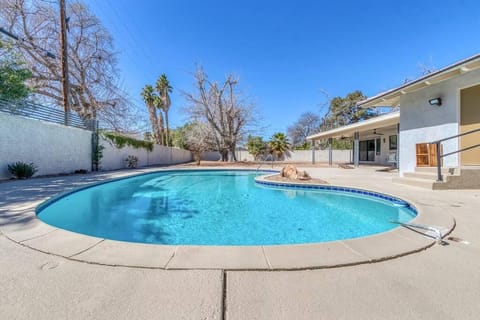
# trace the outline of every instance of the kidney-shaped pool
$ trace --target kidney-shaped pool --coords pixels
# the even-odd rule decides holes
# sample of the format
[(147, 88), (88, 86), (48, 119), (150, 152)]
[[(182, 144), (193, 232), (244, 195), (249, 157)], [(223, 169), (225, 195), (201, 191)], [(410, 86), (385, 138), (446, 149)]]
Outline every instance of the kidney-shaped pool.
[(145, 174), (98, 184), (52, 198), (38, 207), (37, 214), (40, 219), (50, 225), (71, 231), (102, 238), (132, 242), (177, 245), (269, 245), (311, 243), (356, 238), (383, 232), (398, 227), (391, 221), (408, 222), (416, 216), (415, 208), (403, 200), (377, 193), (357, 189), (325, 185), (315, 186), (298, 186), (280, 185), (267, 182), (255, 182), (258, 172), (239, 170), (174, 170)]

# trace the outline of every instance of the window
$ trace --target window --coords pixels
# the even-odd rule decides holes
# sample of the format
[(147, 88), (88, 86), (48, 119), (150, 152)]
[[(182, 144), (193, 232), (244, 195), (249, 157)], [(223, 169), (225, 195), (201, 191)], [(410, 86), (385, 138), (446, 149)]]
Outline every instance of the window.
[(378, 138), (376, 140), (376, 154), (378, 157), (381, 153), (381, 140), (382, 139)]
[(397, 135), (392, 135), (390, 136), (389, 137), (389, 150), (397, 150)]

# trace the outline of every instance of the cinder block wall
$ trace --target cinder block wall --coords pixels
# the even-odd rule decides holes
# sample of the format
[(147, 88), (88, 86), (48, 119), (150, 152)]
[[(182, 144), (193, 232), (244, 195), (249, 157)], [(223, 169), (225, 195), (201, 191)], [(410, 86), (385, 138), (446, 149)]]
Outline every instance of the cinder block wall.
[[(285, 162), (312, 162), (312, 150), (296, 150), (296, 151), (292, 151), (287, 154), (282, 161)], [(332, 157), (334, 162), (352, 162), (352, 150), (332, 150)], [(237, 150), (236, 153), (237, 160), (242, 161), (254, 161), (254, 157), (246, 150)], [(328, 158), (329, 150), (315, 150), (315, 162), (328, 162)], [(206, 152), (202, 154), (201, 160), (208, 161), (218, 161), (220, 158), (220, 154), (217, 152)]]
[[(42, 175), (70, 173), (80, 169), (91, 171), (91, 146), (92, 132), (87, 130), (62, 125), (0, 112), (0, 179), (7, 179), (11, 177), (7, 169), (7, 165), (14, 162), (21, 161), (29, 163), (33, 162), (39, 169), (36, 175)], [(192, 161), (192, 155), (190, 151), (176, 148), (172, 148), (156, 145), (151, 153), (143, 149), (136, 149), (127, 146), (119, 150), (108, 141), (101, 139), (101, 143), (104, 147), (101, 169), (106, 170), (112, 170), (126, 168), (126, 158), (130, 155), (136, 155), (139, 159), (138, 166), (179, 164)]]
[(101, 164), (101, 170), (113, 170), (127, 167), (126, 159), (130, 155), (136, 156), (139, 160), (137, 166), (139, 167), (153, 165), (168, 165), (188, 162), (192, 160), (192, 155), (190, 151), (182, 149), (155, 145), (153, 151), (149, 152), (145, 149), (141, 148), (137, 149), (129, 146), (119, 149), (112, 145), (111, 141), (101, 138), (100, 137), (100, 142), (105, 148), (103, 151), (103, 156)]
[(10, 178), (11, 176), (7, 170), (7, 164), (19, 161), (30, 163), (31, 162), (38, 166), (37, 175), (43, 175), (65, 173), (69, 173), (79, 169), (91, 170), (91, 131), (80, 129), (23, 117), (0, 112), (0, 178)]

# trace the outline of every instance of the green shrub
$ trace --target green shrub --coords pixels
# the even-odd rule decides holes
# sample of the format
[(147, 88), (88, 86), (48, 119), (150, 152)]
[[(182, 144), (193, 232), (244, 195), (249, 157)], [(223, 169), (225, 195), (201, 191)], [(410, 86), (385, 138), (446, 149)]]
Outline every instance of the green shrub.
[(32, 177), (38, 170), (38, 168), (33, 164), (35, 163), (30, 163), (28, 164), (24, 162), (18, 161), (18, 162), (10, 164), (8, 164), (8, 171), (18, 179), (27, 179)]
[(116, 147), (120, 149), (126, 146), (127, 145), (132, 147), (136, 149), (141, 148), (143, 148), (150, 152), (153, 151), (154, 145), (155, 144), (151, 141), (147, 141), (135, 139), (115, 132), (102, 132), (103, 137), (104, 137), (112, 142), (115, 146)]
[(130, 168), (136, 168), (138, 163), (138, 157), (137, 157), (133, 155), (129, 155), (125, 160), (127, 163), (127, 167)]

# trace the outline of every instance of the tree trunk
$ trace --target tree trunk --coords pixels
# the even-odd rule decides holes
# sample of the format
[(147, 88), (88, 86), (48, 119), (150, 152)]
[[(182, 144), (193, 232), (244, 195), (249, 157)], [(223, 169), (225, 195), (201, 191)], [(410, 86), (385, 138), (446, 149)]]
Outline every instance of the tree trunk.
[(161, 110), (160, 110), (158, 118), (159, 133), (160, 137), (160, 143), (161, 145), (165, 145), (165, 131), (163, 115)]
[(201, 161), (201, 153), (197, 152), (194, 152), (194, 158), (196, 162), (196, 165), (199, 166)]
[(230, 151), (230, 162), (237, 162), (235, 150), (236, 149), (235, 146), (231, 146)]
[(170, 145), (169, 127), (168, 114), (168, 110), (165, 110), (165, 116), (166, 132), (166, 146), (169, 147)]
[(155, 107), (151, 106), (147, 106), (149, 113), (150, 120), (152, 129), (153, 140), (158, 144), (160, 143), (160, 138), (159, 134), (158, 121), (156, 114), (156, 110)]
[(228, 150), (226, 149), (222, 149), (219, 151), (221, 155), (221, 161), (223, 162), (227, 162), (228, 160)]

